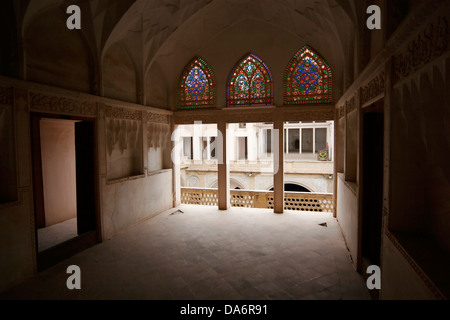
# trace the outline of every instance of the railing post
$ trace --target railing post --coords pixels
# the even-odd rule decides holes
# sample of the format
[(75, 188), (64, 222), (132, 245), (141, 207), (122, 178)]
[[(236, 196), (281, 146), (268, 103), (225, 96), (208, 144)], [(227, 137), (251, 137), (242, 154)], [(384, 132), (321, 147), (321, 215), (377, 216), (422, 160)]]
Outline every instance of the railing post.
[(275, 118), (274, 125), (274, 131), (278, 133), (278, 138), (275, 142), (274, 151), (274, 201), (274, 213), (280, 214), (284, 213), (284, 123), (283, 118), (279, 116)]
[(264, 208), (264, 209), (268, 207), (267, 203), (266, 194), (265, 192), (257, 192), (259, 193), (255, 193), (255, 201), (254, 199), (255, 208)]
[(181, 203), (181, 165), (180, 167), (181, 161), (181, 138), (180, 131), (178, 126), (174, 126), (172, 136), (172, 160), (173, 166), (172, 164), (173, 196), (173, 206), (178, 207)]
[(228, 210), (230, 206), (229, 173), (230, 172), (229, 167), (227, 155), (227, 145), (228, 141), (227, 132), (227, 123), (224, 121), (220, 121), (218, 124), (218, 140), (217, 144), (218, 152), (218, 206), (219, 210)]

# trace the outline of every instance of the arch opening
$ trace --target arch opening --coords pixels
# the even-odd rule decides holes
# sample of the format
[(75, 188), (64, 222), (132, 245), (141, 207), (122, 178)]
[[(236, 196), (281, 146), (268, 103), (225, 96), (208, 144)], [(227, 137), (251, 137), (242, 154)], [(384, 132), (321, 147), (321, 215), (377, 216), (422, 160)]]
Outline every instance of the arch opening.
[[(284, 191), (287, 192), (310, 192), (312, 191), (303, 186), (296, 184), (291, 183), (287, 183), (285, 184), (284, 185)], [(270, 191), (274, 191), (274, 190), (273, 186), (270, 190)]]

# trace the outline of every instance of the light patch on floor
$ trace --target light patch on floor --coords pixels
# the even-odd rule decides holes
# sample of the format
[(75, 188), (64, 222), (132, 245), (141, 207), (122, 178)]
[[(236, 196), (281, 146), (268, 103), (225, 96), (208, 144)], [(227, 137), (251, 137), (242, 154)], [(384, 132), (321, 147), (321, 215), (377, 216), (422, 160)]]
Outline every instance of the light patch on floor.
[(43, 251), (78, 236), (77, 231), (77, 220), (78, 219), (74, 218), (45, 228), (38, 229), (38, 248), (39, 252)]

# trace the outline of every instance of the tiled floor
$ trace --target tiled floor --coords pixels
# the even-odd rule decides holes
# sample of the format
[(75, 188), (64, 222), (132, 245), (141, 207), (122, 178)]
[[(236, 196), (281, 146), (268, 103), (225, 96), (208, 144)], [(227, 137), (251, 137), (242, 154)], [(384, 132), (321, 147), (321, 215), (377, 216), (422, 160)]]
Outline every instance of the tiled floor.
[[(330, 214), (289, 212), (278, 216), (270, 210), (233, 208), (227, 211), (219, 211), (213, 207), (181, 206), (182, 213), (172, 214), (176, 209), (166, 212), (79, 254), (39, 274), (22, 285), (0, 296), (9, 299), (140, 299), (247, 300), (274, 299), (279, 300), (370, 299), (362, 277), (354, 271), (352, 264), (337, 222)], [(69, 265), (78, 265), (81, 269), (81, 290), (68, 290), (66, 286), (67, 275), (66, 270)], [(320, 226), (324, 222), (328, 226)]]

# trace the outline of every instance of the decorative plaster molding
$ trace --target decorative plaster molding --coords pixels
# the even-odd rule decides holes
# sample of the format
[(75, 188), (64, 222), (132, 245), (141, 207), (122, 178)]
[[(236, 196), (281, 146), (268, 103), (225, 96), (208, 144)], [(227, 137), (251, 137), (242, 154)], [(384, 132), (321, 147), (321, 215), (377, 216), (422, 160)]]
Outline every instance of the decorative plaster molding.
[(337, 109), (337, 111), (338, 119), (342, 119), (345, 115), (345, 106), (343, 105), (341, 106)]
[(434, 59), (447, 52), (449, 46), (450, 36), (450, 30), (447, 18), (440, 16), (425, 27), (414, 40), (409, 43), (404, 51), (394, 56), (393, 61), (394, 66), (393, 70), (394, 84), (407, 77), (414, 72)]
[(169, 115), (155, 113), (147, 111), (144, 114), (146, 122), (154, 123), (167, 124), (167, 125), (170, 124), (171, 120), (171, 116)]
[(12, 88), (10, 87), (0, 87), (0, 104), (9, 105), (13, 104), (12, 103)]
[(356, 94), (350, 98), (350, 99), (346, 101), (346, 113), (348, 114), (355, 110), (356, 110), (357, 106), (356, 105)]
[(108, 118), (120, 119), (129, 120), (141, 120), (143, 119), (142, 115), (142, 111), (138, 110), (134, 110), (128, 109), (121, 107), (114, 107), (106, 104), (105, 109), (105, 117)]
[(433, 0), (433, 5), (431, 6), (428, 2), (424, 1), (418, 5), (416, 9), (411, 13), (408, 16), (401, 24), (401, 25), (394, 33), (388, 41), (386, 47), (390, 55), (393, 54), (398, 53), (408, 40), (415, 36), (418, 33), (429, 18), (430, 17), (437, 17), (442, 11), (442, 7), (448, 0)]
[(105, 119), (106, 109), (106, 105), (103, 103), (98, 103), (97, 109), (98, 113), (97, 117), (99, 118), (97, 119), (103, 120)]
[(445, 296), (442, 293), (417, 264), (414, 260), (403, 247), (398, 240), (390, 231), (386, 230), (385, 234), (390, 240), (395, 247), (400, 253), (417, 274), (424, 282), (425, 284), (430, 290), (437, 299), (446, 300)]
[(361, 87), (360, 100), (361, 98), (361, 105), (363, 105), (373, 99), (379, 96), (385, 92), (385, 74), (383, 70), (381, 73), (376, 76), (370, 81), (369, 81), (367, 85)]
[(108, 119), (106, 122), (106, 144), (108, 155), (111, 156), (113, 151), (117, 145), (121, 154), (127, 149), (138, 150), (140, 145), (139, 141), (142, 139), (142, 124), (139, 120), (121, 119)]
[(51, 112), (64, 113), (87, 116), (91, 116), (95, 117), (97, 115), (96, 104), (85, 101), (80, 101), (73, 99), (64, 97), (56, 96), (52, 96), (40, 93), (32, 92), (30, 94), (30, 109), (34, 111), (40, 111)]
[(28, 92), (26, 89), (14, 88), (14, 104), (15, 110), (16, 112), (20, 112), (22, 111), (27, 113), (28, 111), (28, 101), (29, 103), (28, 96)]
[(162, 148), (168, 145), (168, 143), (170, 140), (170, 132), (171, 134), (170, 126), (167, 124), (151, 122), (147, 124), (147, 145), (148, 149), (153, 148)]
[(383, 209), (383, 217), (387, 217), (389, 215), (389, 211), (387, 207), (384, 206)]

